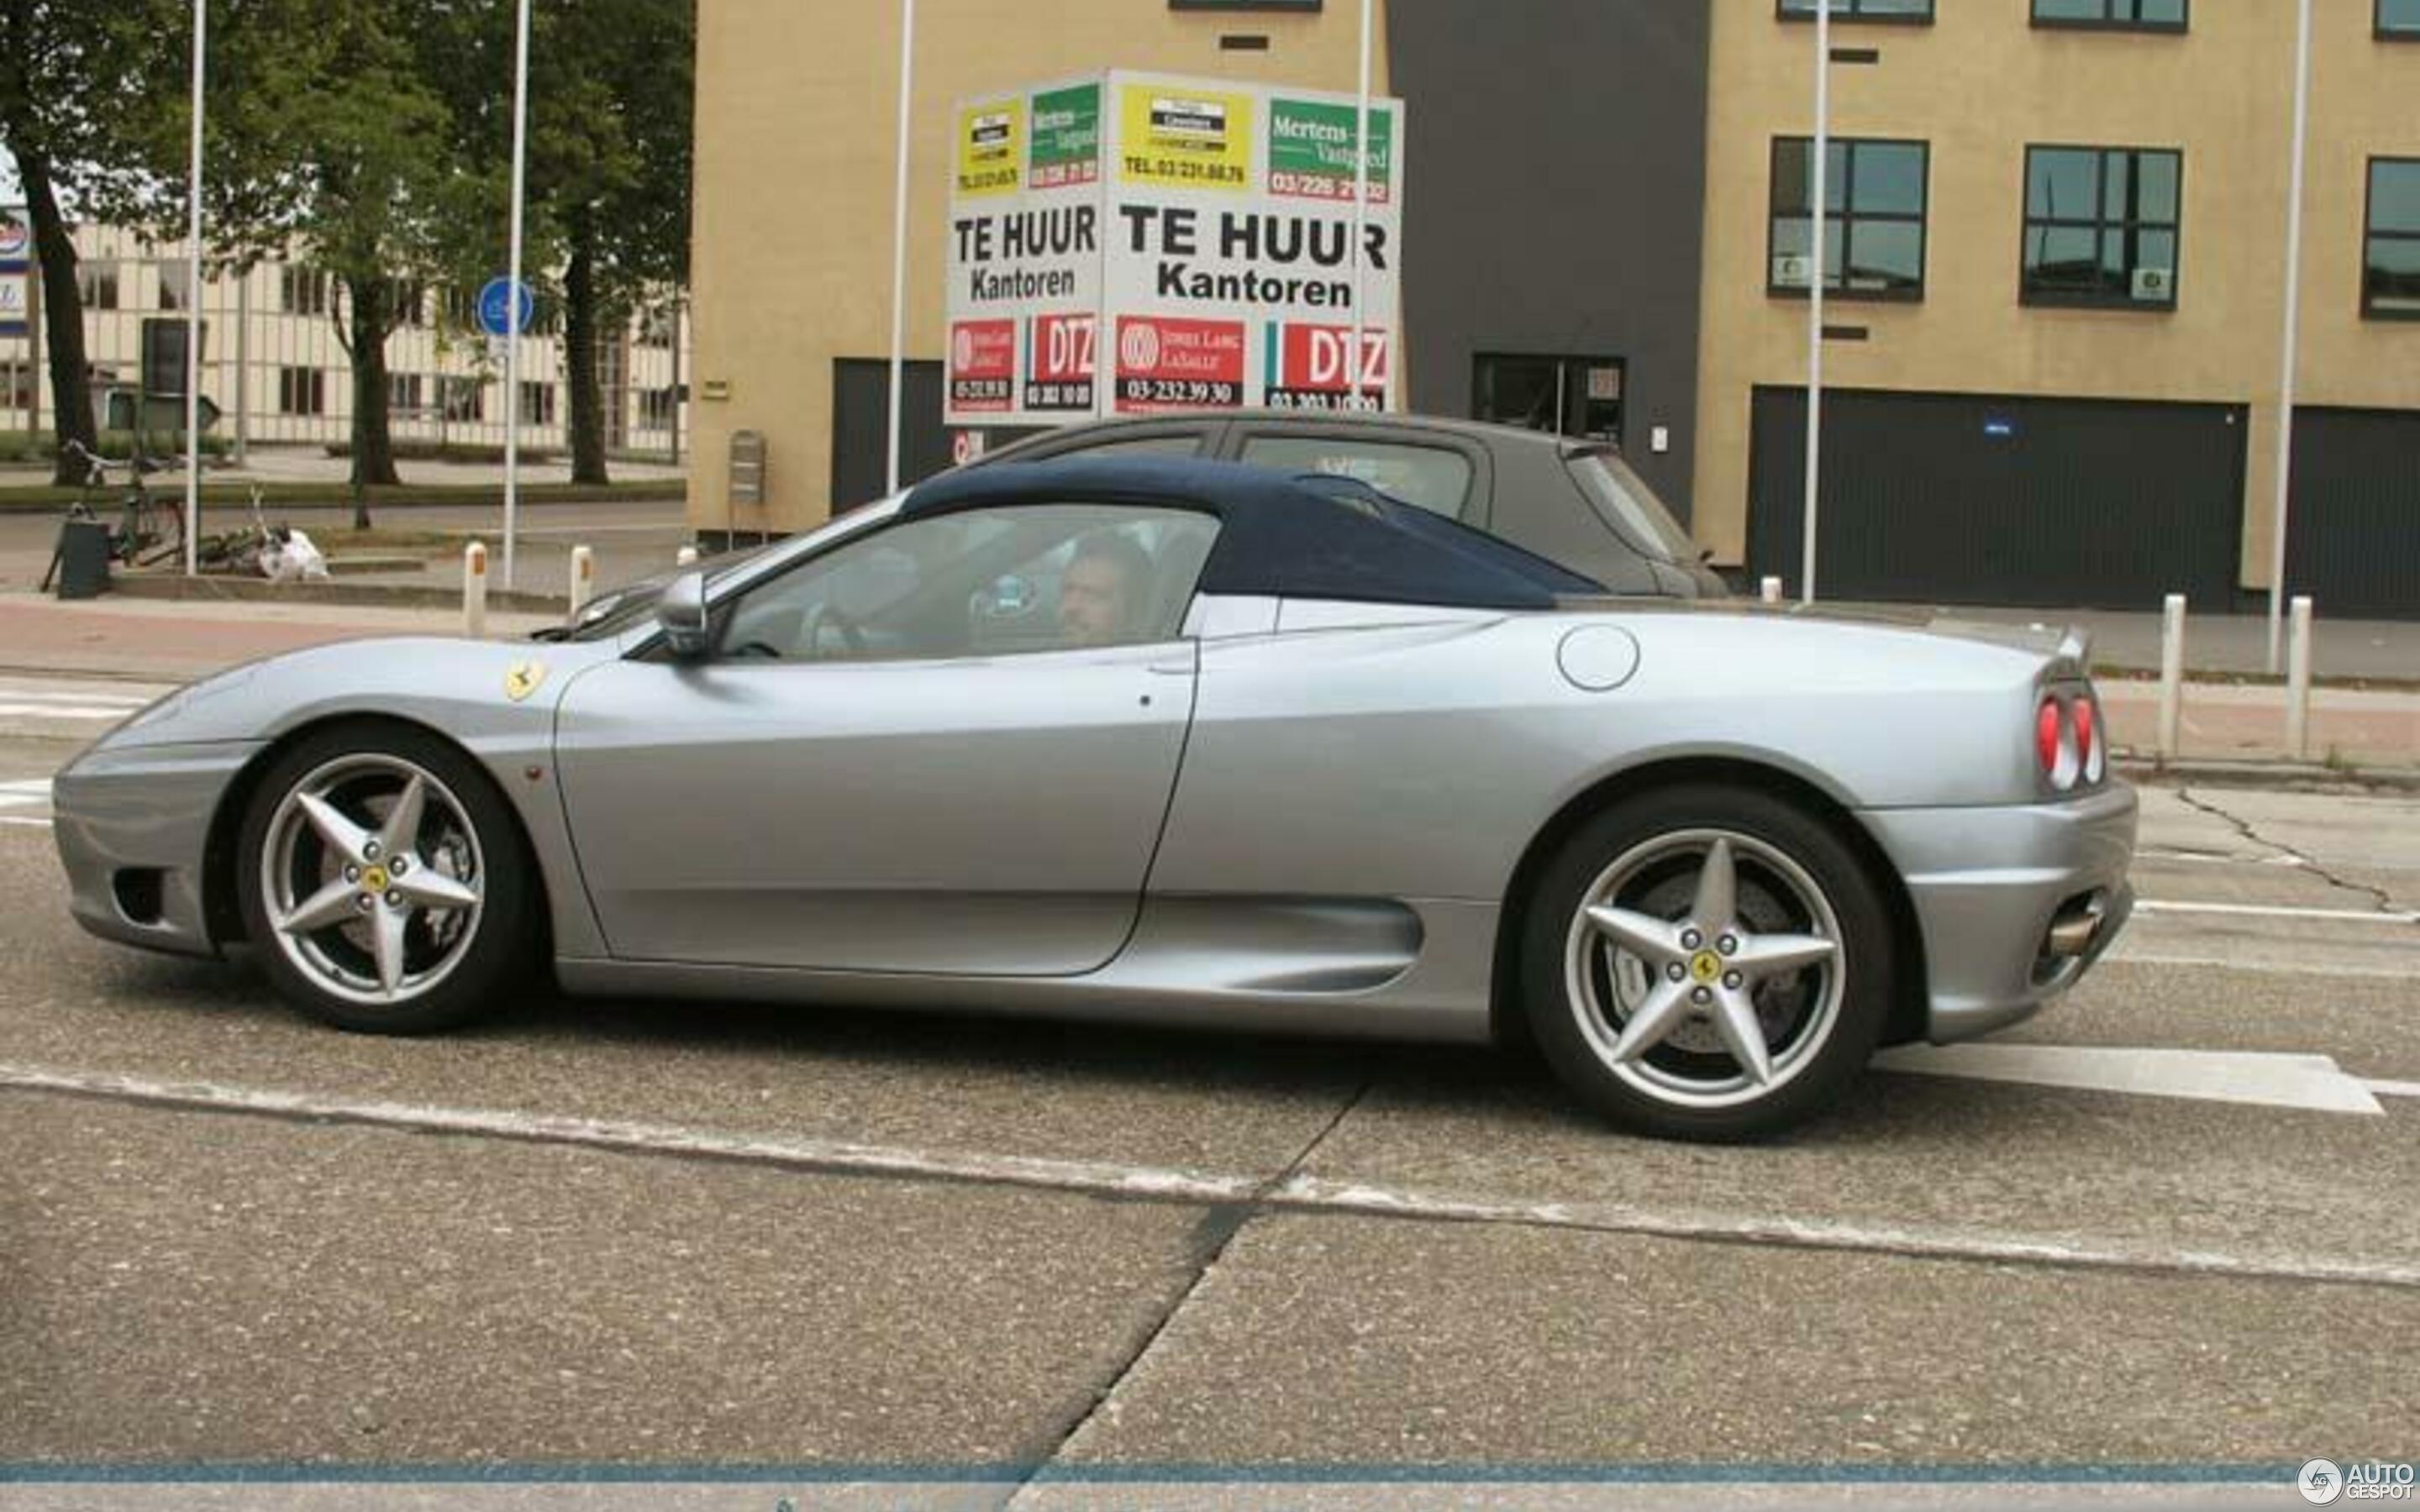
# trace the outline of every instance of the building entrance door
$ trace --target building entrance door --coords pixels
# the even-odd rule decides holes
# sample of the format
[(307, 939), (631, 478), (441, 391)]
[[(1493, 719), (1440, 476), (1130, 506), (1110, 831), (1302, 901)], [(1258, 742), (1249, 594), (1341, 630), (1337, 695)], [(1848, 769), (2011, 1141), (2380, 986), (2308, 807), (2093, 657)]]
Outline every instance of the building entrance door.
[(1473, 401), (1475, 419), (1621, 445), (1627, 362), (1622, 358), (1490, 354), (1475, 357)]

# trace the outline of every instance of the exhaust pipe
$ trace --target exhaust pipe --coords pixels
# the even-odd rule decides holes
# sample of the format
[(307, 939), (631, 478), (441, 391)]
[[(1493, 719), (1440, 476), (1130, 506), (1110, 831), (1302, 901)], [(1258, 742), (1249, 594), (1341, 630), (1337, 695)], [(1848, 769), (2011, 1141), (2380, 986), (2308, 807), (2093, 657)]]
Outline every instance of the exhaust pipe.
[(2097, 894), (2070, 904), (2055, 918), (2046, 934), (2043, 952), (2047, 957), (2062, 960), (2079, 957), (2086, 953), (2099, 934), (2105, 917), (2104, 903)]

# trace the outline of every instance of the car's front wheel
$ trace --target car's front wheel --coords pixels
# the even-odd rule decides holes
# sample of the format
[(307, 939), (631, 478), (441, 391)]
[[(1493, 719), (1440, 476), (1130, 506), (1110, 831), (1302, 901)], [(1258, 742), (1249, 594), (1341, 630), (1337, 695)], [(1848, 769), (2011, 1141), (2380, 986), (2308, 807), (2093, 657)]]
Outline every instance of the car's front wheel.
[(1889, 913), (1872, 877), (1842, 837), (1804, 809), (1759, 789), (1712, 785), (1661, 789), (1618, 804), (1585, 822), (1546, 866), (1528, 914), (1522, 980), (1531, 1027), (1559, 1078), (1599, 1110), (1624, 1127), (1667, 1137), (1739, 1140), (1775, 1133), (1823, 1107), (1868, 1062), (1881, 1035), (1894, 986)]
[(285, 751), (263, 777), (240, 831), (236, 859), (240, 904), (257, 956), (281, 994), (306, 1012), (346, 1029), (392, 1033), (426, 1032), (458, 1026), (493, 1008), (530, 963), (534, 912), (525, 850), (502, 797), (485, 773), (457, 748), (425, 732), (399, 726), (367, 724), (330, 728)]

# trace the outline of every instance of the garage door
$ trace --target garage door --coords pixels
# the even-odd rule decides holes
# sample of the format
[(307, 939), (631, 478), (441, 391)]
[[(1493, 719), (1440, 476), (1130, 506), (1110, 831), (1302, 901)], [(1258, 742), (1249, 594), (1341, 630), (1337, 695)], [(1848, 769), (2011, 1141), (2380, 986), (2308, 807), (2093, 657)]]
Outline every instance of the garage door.
[[(2243, 410), (2230, 407), (1826, 390), (1817, 582), (1823, 598), (2058, 607), (2155, 608), (2164, 593), (2184, 592), (2198, 605), (2232, 606), (2239, 547), (2245, 441)], [(1753, 574), (1782, 576), (1790, 594), (1798, 593), (1804, 490), (1805, 391), (1759, 388), (1754, 395), (1748, 556)]]
[(2326, 617), (2420, 619), (2420, 412), (2304, 409), (2297, 410), (2287, 567), (2288, 592), (2314, 596), (2316, 611)]

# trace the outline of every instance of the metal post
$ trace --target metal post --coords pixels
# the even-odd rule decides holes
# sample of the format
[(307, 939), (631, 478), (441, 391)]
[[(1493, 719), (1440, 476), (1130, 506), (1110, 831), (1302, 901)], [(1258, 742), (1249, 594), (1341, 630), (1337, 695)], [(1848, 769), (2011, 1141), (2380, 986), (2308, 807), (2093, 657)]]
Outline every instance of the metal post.
[(2172, 760), (2178, 753), (2181, 706), (2183, 644), (2187, 600), (2183, 594), (2167, 594), (2164, 599), (2160, 697), (2155, 750), (2162, 761)]
[(463, 615), (465, 635), (474, 640), (485, 636), (488, 592), (488, 550), (484, 544), (475, 540), (467, 544), (464, 549)]
[(676, 295), (671, 302), (671, 375), (669, 414), (671, 465), (677, 468), (682, 462), (682, 417), (685, 408), (681, 395), (682, 362), (683, 301)]
[(236, 350), (233, 397), (235, 415), (234, 456), (238, 468), (248, 466), (249, 455), (250, 418), (248, 413), (249, 394), (250, 274), (247, 270), (235, 278), (237, 295), (235, 341)]
[[(187, 458), (183, 524), (184, 571), (190, 577), (198, 571), (200, 443), (198, 440), (202, 284), (202, 181), (208, 0), (194, 0), (191, 67), (192, 85), (189, 180), (187, 329), (185, 418)], [(145, 418), (138, 416), (138, 432)]]
[(2308, 758), (2312, 660), (2312, 599), (2305, 594), (2292, 597), (2287, 698), (2287, 748), (2288, 756), (2301, 761)]
[(894, 205), (892, 321), (886, 446), (886, 494), (895, 494), (900, 486), (904, 384), (905, 292), (910, 162), (910, 134), (915, 0), (901, 0)]
[(1802, 553), (1802, 599), (1811, 604), (1817, 597), (1817, 555), (1823, 384), (1823, 338), (1828, 224), (1828, 75), (1831, 0), (1815, 0), (1815, 125), (1812, 145), (1811, 257), (1807, 329), (1808, 365)]
[(2273, 674), (2278, 670), (2281, 614), (2285, 601), (2286, 565), (2299, 336), (2300, 272), (2312, 26), (2312, 0), (2299, 0), (2296, 65), (2287, 230), (2285, 294), (2271, 579), (2268, 608), (2268, 669)]
[(1370, 127), (1370, 103), (1373, 26), (1373, 0), (1362, 0), (1359, 25), (1356, 143), (1356, 171), (1352, 250), (1354, 327), (1346, 365), (1347, 392), (1342, 409), (1358, 409), (1362, 392), (1366, 314), (1364, 300), (1365, 242), (1367, 232), (1367, 197), (1371, 154)]
[(1761, 599), (1764, 604), (1779, 604), (1782, 594), (1783, 579), (1777, 576), (1763, 576), (1761, 580)]
[(593, 592), (595, 569), (593, 549), (584, 544), (575, 546), (571, 548), (568, 594), (568, 609), (575, 619), (589, 601)]
[(521, 321), (520, 296), (522, 274), (528, 97), (528, 60), (532, 0), (518, 0), (517, 22), (508, 270), (505, 405), (505, 462), (504, 528), (504, 581), (508, 592), (515, 584), (518, 512), (518, 479), (520, 398), (520, 390)]

